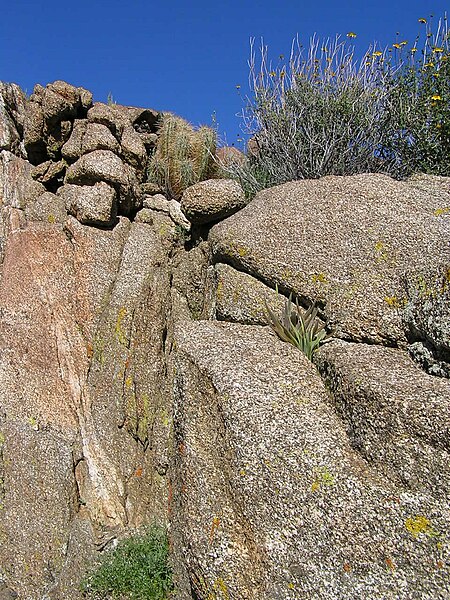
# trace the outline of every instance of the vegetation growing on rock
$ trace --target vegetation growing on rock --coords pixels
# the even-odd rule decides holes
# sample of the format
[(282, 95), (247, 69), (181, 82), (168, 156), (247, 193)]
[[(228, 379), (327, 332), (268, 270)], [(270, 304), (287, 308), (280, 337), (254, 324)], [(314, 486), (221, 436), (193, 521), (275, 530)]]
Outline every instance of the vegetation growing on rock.
[(121, 542), (115, 549), (105, 556), (103, 561), (100, 565), (88, 578), (82, 586), (86, 598), (108, 598), (117, 599), (125, 597), (134, 600), (164, 600), (168, 598), (172, 588), (172, 577), (170, 568), (168, 564), (168, 554), (169, 550), (167, 535), (164, 529), (154, 524), (140, 536), (135, 536)]
[(375, 44), (368, 49), (361, 63), (357, 62), (353, 46), (348, 41), (312, 39), (309, 48), (305, 51), (297, 38), (293, 43), (289, 62), (282, 59), (275, 68), (270, 61), (267, 46), (261, 45), (259, 62), (252, 44), (250, 63), (251, 96), (244, 110), (244, 127), (251, 136), (247, 163), (233, 163), (227, 169), (240, 179), (249, 196), (261, 189), (289, 181), (331, 175), (349, 175), (367, 172), (382, 172), (400, 179), (417, 172), (447, 176), (450, 165), (450, 44), (447, 20), (445, 16), (435, 27), (423, 19), (418, 20), (424, 31), (424, 42), (419, 34), (412, 43), (397, 40), (388, 48), (380, 51)]
[(196, 130), (185, 120), (170, 113), (163, 113), (158, 133), (158, 141), (156, 149), (149, 162), (148, 171), (148, 180), (159, 185), (171, 198), (180, 199), (185, 189), (194, 184), (214, 177), (217, 168), (214, 159), (216, 148), (216, 134), (212, 128), (203, 126)]

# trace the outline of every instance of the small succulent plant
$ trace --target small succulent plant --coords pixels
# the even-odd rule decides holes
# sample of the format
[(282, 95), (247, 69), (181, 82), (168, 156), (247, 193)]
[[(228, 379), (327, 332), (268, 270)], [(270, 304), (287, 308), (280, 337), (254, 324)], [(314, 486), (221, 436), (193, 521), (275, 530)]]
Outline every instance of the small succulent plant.
[(299, 304), (298, 299), (295, 299), (295, 304), (292, 300), (292, 293), (285, 302), (285, 305), (280, 319), (265, 303), (268, 323), (281, 340), (291, 343), (298, 348), (306, 355), (309, 360), (312, 360), (313, 355), (321, 343), (325, 341), (329, 336), (326, 332), (324, 327), (317, 318), (318, 310), (315, 302), (306, 310), (302, 309)]

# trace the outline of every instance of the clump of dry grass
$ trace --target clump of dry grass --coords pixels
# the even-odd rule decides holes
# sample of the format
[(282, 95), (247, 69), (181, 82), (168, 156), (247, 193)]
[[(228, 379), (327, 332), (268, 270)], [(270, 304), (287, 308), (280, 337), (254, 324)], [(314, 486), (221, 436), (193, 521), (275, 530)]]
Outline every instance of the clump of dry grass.
[(159, 127), (158, 140), (155, 151), (149, 162), (148, 173), (148, 180), (158, 184), (166, 193), (170, 197), (179, 199), (186, 188), (200, 181), (212, 178), (216, 175), (217, 167), (214, 158), (216, 150), (216, 133), (212, 128), (203, 126), (195, 130), (187, 121), (170, 113), (164, 113)]

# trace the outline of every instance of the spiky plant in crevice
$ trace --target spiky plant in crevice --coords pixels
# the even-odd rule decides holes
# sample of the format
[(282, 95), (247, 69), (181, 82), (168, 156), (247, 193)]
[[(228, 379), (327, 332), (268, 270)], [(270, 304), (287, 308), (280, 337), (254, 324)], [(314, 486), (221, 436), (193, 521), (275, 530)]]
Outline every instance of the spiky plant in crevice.
[(314, 302), (307, 310), (301, 308), (296, 297), (294, 304), (291, 293), (285, 303), (281, 318), (278, 318), (265, 302), (267, 320), (269, 325), (276, 333), (281, 340), (288, 342), (300, 349), (310, 361), (321, 343), (325, 341), (329, 336), (326, 332), (324, 327), (317, 317), (318, 313), (318, 308)]
[(164, 113), (159, 127), (157, 147), (149, 162), (148, 173), (148, 180), (158, 184), (170, 198), (180, 199), (185, 189), (197, 182), (212, 178), (216, 175), (216, 164), (214, 158), (216, 150), (216, 132), (209, 127), (203, 126), (196, 130), (186, 121), (182, 118), (169, 113)]

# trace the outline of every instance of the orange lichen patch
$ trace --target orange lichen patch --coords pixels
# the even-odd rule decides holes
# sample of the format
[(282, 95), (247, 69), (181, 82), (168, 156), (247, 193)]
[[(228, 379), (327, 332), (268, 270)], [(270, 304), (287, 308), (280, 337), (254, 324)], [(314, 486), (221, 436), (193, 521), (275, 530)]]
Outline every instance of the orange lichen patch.
[(385, 560), (385, 562), (388, 568), (389, 569), (393, 571), (397, 568), (396, 567), (393, 561), (390, 557), (386, 557)]
[(215, 516), (213, 519), (212, 524), (210, 529), (209, 540), (209, 545), (211, 545), (218, 527), (220, 526), (221, 520), (219, 517)]
[(178, 450), (180, 455), (184, 456), (186, 453), (186, 448), (184, 443), (182, 442), (180, 442), (178, 446)]
[(168, 494), (167, 498), (168, 510), (168, 514), (171, 515), (172, 511), (173, 490), (172, 484), (170, 480), (168, 482)]
[(350, 564), (347, 562), (343, 564), (343, 570), (347, 573), (351, 572), (352, 568)]
[(134, 473), (136, 477), (141, 477), (143, 473), (143, 471), (142, 467), (138, 467), (135, 471), (135, 473)]

